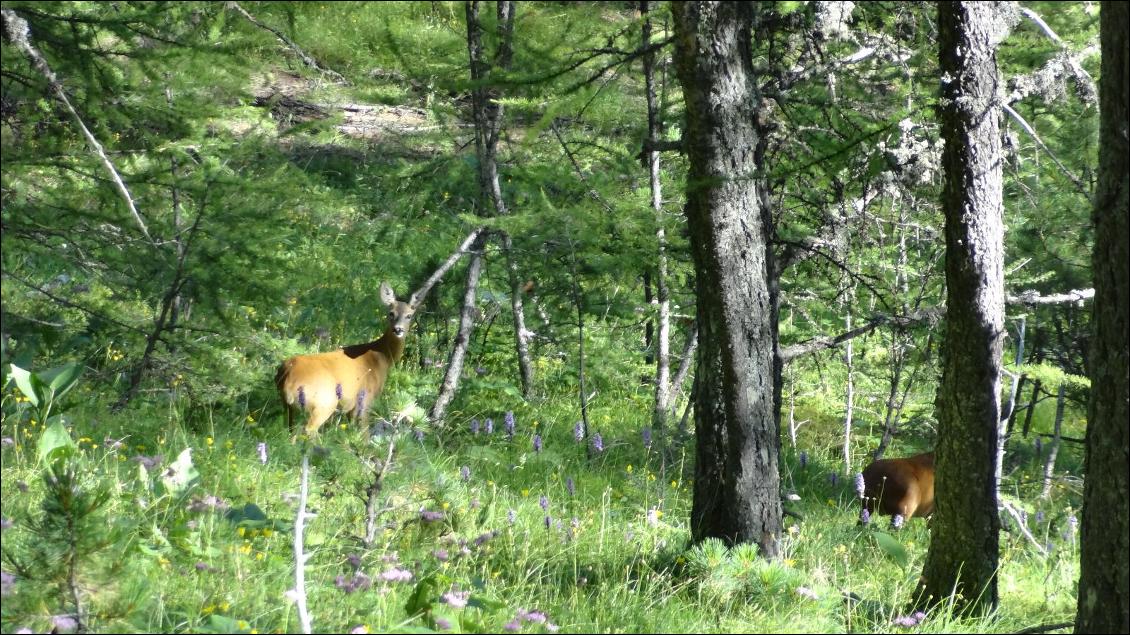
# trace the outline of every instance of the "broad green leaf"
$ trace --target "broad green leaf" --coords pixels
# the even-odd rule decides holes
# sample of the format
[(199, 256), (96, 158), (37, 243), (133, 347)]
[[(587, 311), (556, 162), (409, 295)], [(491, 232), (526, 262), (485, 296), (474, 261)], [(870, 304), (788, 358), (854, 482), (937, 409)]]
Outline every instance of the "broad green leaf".
[(905, 569), (908, 564), (908, 556), (906, 551), (902, 544), (889, 534), (884, 532), (875, 532), (873, 535), (875, 540), (879, 547), (901, 567)]
[(73, 362), (39, 373), (40, 378), (50, 387), (52, 398), (57, 398), (61, 396), (71, 389), (81, 374), (82, 370), (82, 365), (78, 363)]
[(11, 363), (11, 375), (20, 391), (29, 399), (34, 406), (38, 407), (41, 403), (40, 394), (35, 388), (38, 378), (31, 372), (15, 365)]
[(62, 419), (55, 419), (46, 427), (38, 439), (37, 454), (40, 461), (50, 464), (56, 460), (71, 455), (77, 451), (77, 446), (63, 423)]
[(434, 599), (436, 596), (437, 582), (435, 574), (426, 576), (419, 580), (410, 596), (406, 602), (405, 609), (408, 615), (417, 615), (430, 610)]

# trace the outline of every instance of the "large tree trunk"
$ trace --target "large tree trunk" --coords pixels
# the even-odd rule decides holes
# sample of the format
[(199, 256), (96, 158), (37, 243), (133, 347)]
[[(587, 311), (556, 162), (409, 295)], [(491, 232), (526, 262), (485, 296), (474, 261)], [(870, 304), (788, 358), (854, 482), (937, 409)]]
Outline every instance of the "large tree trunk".
[(936, 515), (920, 588), (920, 601), (927, 606), (946, 601), (955, 592), (958, 609), (992, 610), (998, 603), (997, 581), (1000, 528), (995, 477), (1000, 415), (999, 388), (1004, 329), (1002, 165), (998, 97), (1000, 85), (995, 49), (1009, 30), (1008, 10), (1002, 2), (943, 2), (939, 4), (940, 69), (943, 79), (940, 109), (944, 174), (943, 206), (945, 215), (947, 308), (942, 381), (936, 403), (939, 427), (936, 455)]
[(755, 119), (759, 102), (751, 59), (752, 4), (733, 2), (688, 2), (672, 4), (676, 35), (676, 68), (683, 89), (687, 116), (685, 137), (689, 161), (686, 211), (696, 272), (697, 317), (699, 328), (699, 358), (695, 389), (696, 469), (691, 526), (694, 541), (716, 536), (729, 543), (750, 542), (758, 544), (764, 556), (777, 556), (781, 524), (778, 463), (779, 427), (777, 404), (776, 326), (771, 293), (768, 213), (758, 192)]
[(1107, 1), (1101, 7), (1102, 74), (1101, 89), (1100, 160), (1093, 218), (1095, 242), (1092, 265), (1095, 282), (1092, 347), (1090, 357), (1091, 394), (1087, 435), (1078, 602), (1077, 633), (1130, 632), (1130, 571), (1125, 564), (1130, 560), (1130, 524), (1127, 501), (1130, 494), (1127, 465), (1130, 455), (1130, 376), (1128, 369), (1130, 318), (1130, 266), (1128, 196), (1130, 177), (1128, 131), (1128, 55), (1126, 35), (1130, 27), (1127, 3)]

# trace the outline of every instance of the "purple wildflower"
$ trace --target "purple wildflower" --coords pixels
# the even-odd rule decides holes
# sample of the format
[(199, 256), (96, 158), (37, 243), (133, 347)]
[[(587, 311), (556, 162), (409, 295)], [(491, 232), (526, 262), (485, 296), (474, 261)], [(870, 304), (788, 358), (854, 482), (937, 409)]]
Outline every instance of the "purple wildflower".
[(422, 429), (415, 429), (414, 432), (414, 436), (417, 442), (423, 443), (424, 438), (424, 433)]
[(349, 631), (350, 635), (362, 635), (366, 634), (370, 632), (365, 625), (357, 625)]
[(575, 422), (574, 431), (574, 437), (577, 442), (582, 442), (584, 439), (584, 425), (582, 421)]
[(57, 615), (52, 617), (53, 628), (52, 632), (57, 633), (72, 633), (77, 631), (78, 627), (78, 622), (72, 615)]
[(1043, 523), (1045, 519), (1045, 514), (1042, 510), (1038, 510), (1035, 515), (1035, 522), (1038, 526)]
[(924, 621), (927, 617), (926, 613), (922, 611), (916, 611), (913, 616), (920, 623)]
[(799, 460), (800, 468), (803, 469), (807, 466), (808, 460), (808, 455), (807, 451), (801, 451), (799, 454)]
[(460, 473), (461, 479), (465, 482), (469, 481), (471, 476), (471, 471), (469, 466), (465, 465), (461, 467)]
[(446, 619), (438, 616), (435, 620), (436, 625), (439, 630), (449, 630), (453, 627), (450, 621)]
[(507, 411), (504, 418), (504, 424), (507, 437), (512, 440), (515, 433), (515, 418), (512, 411)]
[(160, 454), (151, 456), (139, 455), (133, 456), (130, 460), (138, 463), (144, 467), (147, 472), (151, 472), (160, 467), (164, 460), (164, 456)]
[(596, 452), (602, 452), (604, 448), (602, 438), (599, 432), (592, 436), (592, 443), (593, 447)]
[(485, 544), (498, 535), (498, 531), (489, 531), (481, 534), (474, 539), (473, 543), (476, 547), (480, 547)]
[(864, 477), (862, 473), (857, 473), (854, 482), (855, 486), (855, 490), (859, 498), (864, 498), (866, 485)]
[(543, 444), (540, 434), (535, 434), (533, 440), (533, 447), (536, 453), (541, 453)]
[(545, 495), (541, 495), (539, 499), (539, 504), (543, 511), (548, 511), (549, 504), (549, 500)]
[(433, 556), (439, 561), (442, 562), (446, 562), (449, 558), (449, 552), (445, 549), (437, 549), (433, 552)]
[(511, 526), (516, 522), (517, 514), (514, 509), (510, 509), (507, 514), (508, 522)]
[(900, 616), (893, 619), (892, 623), (897, 626), (908, 627), (912, 627), (918, 624), (916, 619), (912, 616)]
[(15, 445), (15, 440), (11, 437), (5, 436), (0, 439), (0, 445), (9, 447)]
[(201, 572), (213, 570), (209, 565), (202, 561), (197, 561), (194, 566), (196, 570)]
[(1065, 539), (1069, 540), (1073, 539), (1077, 530), (1078, 524), (1078, 519), (1074, 514), (1070, 514), (1067, 519), (1068, 528), (1067, 533)]
[(896, 529), (900, 529), (904, 525), (905, 519), (902, 514), (896, 514), (892, 517), (891, 524), (891, 528)]
[(568, 492), (570, 497), (575, 496), (575, 483), (573, 477), (567, 477), (566, 482), (566, 488)]
[(455, 608), (463, 608), (467, 606), (468, 599), (470, 595), (471, 591), (453, 591), (455, 590), (442, 594), (441, 599), (442, 601)]
[(552, 519), (549, 515), (545, 515), (544, 522), (546, 530), (550, 530), (552, 527)]
[(185, 508), (192, 513), (200, 513), (217, 510), (222, 511), (229, 508), (230, 504), (218, 497), (213, 495), (208, 495), (203, 497), (195, 496)]
[(364, 415), (368, 404), (366, 402), (366, 390), (363, 388), (358, 391), (355, 411), (358, 416)]
[(360, 556), (356, 554), (350, 554), (347, 558), (347, 562), (352, 568), (355, 571), (359, 569), (362, 561)]
[(378, 578), (383, 581), (390, 582), (409, 582), (413, 577), (412, 572), (407, 570), (394, 567), (393, 568), (379, 574)]
[(503, 629), (508, 632), (515, 632), (519, 631), (521, 627), (520, 623), (518, 619), (515, 619), (503, 625)]
[(478, 435), (480, 430), (480, 424), (477, 418), (472, 418), (470, 425), (470, 432), (474, 435)]
[(650, 427), (646, 427), (642, 429), (641, 433), (643, 444), (646, 449), (650, 449), (652, 447), (653, 439), (652, 429)]
[(361, 590), (366, 590), (372, 585), (372, 579), (363, 573), (357, 571), (354, 575), (347, 579), (342, 574), (335, 577), (335, 586), (341, 590), (348, 594)]
[(548, 619), (546, 614), (537, 610), (531, 611), (527, 611), (523, 609), (518, 609), (516, 616), (517, 619), (528, 622), (544, 624)]
[(264, 442), (259, 442), (257, 445), (257, 450), (260, 462), (264, 465), (268, 462), (267, 448), (267, 444)]
[(860, 524), (865, 525), (869, 524), (870, 520), (870, 513), (868, 509), (864, 507), (861, 511), (860, 516)]
[(13, 527), (14, 523), (11, 519), (3, 516), (0, 520), (0, 529), (5, 530)]
[(425, 522), (435, 522), (444, 519), (444, 512), (440, 511), (421, 510), (419, 514), (420, 518)]
[(494, 426), (492, 418), (487, 418), (485, 422), (485, 433), (489, 435), (493, 433)]

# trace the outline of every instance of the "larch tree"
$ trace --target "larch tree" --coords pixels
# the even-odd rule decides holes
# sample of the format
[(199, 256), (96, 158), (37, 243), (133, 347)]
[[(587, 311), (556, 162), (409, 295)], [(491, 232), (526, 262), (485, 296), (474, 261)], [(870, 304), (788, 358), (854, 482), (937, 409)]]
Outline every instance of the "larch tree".
[(936, 453), (936, 512), (918, 598), (927, 607), (955, 594), (960, 609), (992, 610), (998, 603), (997, 581), (1000, 528), (995, 471), (999, 437), (1000, 403), (999, 392), (1004, 330), (1003, 214), (1000, 79), (996, 56), (997, 47), (1012, 27), (1014, 12), (1005, 3), (939, 2), (939, 39), (942, 88), (939, 111), (944, 148), (942, 205), (945, 219), (946, 319), (942, 379), (935, 404), (939, 425)]
[(699, 352), (695, 392), (696, 460), (691, 526), (694, 541), (717, 537), (729, 543), (756, 543), (765, 557), (777, 556), (782, 522), (778, 475), (779, 436), (776, 346), (776, 312), (770, 284), (772, 252), (768, 249), (770, 219), (759, 190), (756, 118), (760, 101), (752, 63), (751, 30), (756, 6), (738, 2), (690, 2), (672, 4), (676, 37), (675, 66), (686, 104), (685, 145), (688, 157), (686, 213), (695, 268)]
[(1128, 248), (1130, 179), (1128, 128), (1128, 53), (1126, 35), (1130, 26), (1130, 10), (1125, 2), (1103, 2), (1101, 12), (1102, 69), (1100, 91), (1100, 152), (1098, 183), (1093, 212), (1094, 236), (1093, 269), (1095, 293), (1089, 373), (1091, 386), (1087, 436), (1078, 597), (1077, 633), (1130, 632), (1130, 572), (1126, 564), (1130, 559), (1130, 523), (1127, 503), (1130, 487), (1127, 465), (1130, 460), (1130, 343), (1126, 340), (1130, 329), (1130, 252)]

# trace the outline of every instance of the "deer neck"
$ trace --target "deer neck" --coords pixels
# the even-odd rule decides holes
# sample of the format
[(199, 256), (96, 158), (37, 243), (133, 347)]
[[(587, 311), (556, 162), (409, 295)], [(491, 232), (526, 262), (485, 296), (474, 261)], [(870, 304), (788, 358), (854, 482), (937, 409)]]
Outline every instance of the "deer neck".
[(373, 343), (372, 349), (383, 353), (394, 363), (398, 362), (402, 357), (405, 345), (405, 338), (398, 338), (390, 327), (378, 340)]

